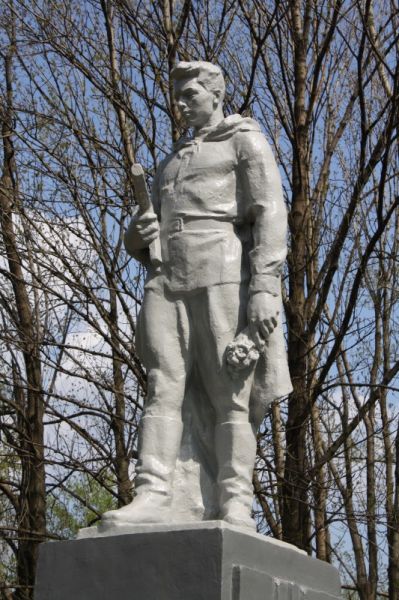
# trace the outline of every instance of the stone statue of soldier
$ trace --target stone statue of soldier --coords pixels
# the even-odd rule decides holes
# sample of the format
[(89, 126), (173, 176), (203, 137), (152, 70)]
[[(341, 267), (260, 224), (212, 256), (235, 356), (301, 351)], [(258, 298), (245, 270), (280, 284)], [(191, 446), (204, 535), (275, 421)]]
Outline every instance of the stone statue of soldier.
[[(140, 523), (168, 523), (179, 520), (179, 508), (172, 505), (176, 466), (185, 428), (199, 449), (198, 453), (213, 479), (215, 500), (202, 519), (221, 519), (235, 526), (255, 528), (251, 514), (253, 498), (252, 475), (256, 452), (256, 432), (271, 402), (291, 391), (282, 326), (281, 273), (286, 254), (286, 212), (279, 173), (271, 150), (257, 123), (250, 118), (223, 114), (224, 80), (220, 67), (206, 62), (180, 62), (172, 72), (176, 101), (183, 119), (193, 132), (192, 138), (182, 138), (158, 167), (152, 190), (153, 212), (134, 217), (125, 235), (126, 251), (146, 264), (148, 270), (143, 303), (137, 326), (136, 347), (148, 373), (148, 389), (142, 417), (136, 473), (136, 496), (132, 503), (118, 510), (106, 512), (100, 525), (103, 529)], [(148, 247), (160, 237), (163, 267), (156, 270), (151, 266)]]

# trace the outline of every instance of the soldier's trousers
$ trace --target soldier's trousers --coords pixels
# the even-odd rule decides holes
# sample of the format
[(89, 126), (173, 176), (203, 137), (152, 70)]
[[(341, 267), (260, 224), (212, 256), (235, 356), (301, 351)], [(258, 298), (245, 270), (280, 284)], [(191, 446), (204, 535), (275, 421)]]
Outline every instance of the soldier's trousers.
[(247, 325), (247, 308), (248, 286), (240, 284), (220, 284), (193, 292), (176, 293), (155, 289), (146, 290), (136, 333), (136, 347), (148, 373), (148, 389), (144, 412), (146, 416), (165, 416), (181, 420), (183, 402), (186, 386), (195, 369), (208, 398), (215, 411), (216, 423), (235, 422), (248, 422), (250, 391), (253, 379), (253, 372), (234, 380), (227, 370), (225, 360), (226, 347)]

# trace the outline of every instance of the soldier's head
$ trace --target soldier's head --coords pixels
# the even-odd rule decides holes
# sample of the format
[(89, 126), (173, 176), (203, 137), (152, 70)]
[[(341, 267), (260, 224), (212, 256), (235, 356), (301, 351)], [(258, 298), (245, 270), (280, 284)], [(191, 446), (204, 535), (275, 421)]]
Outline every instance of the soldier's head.
[(215, 116), (219, 118), (223, 118), (223, 112), (222, 108), (225, 91), (225, 84), (222, 72), (218, 66), (208, 62), (198, 61), (191, 62), (179, 62), (172, 71), (171, 75), (174, 85), (176, 101), (183, 118), (188, 126), (198, 128), (205, 126)]

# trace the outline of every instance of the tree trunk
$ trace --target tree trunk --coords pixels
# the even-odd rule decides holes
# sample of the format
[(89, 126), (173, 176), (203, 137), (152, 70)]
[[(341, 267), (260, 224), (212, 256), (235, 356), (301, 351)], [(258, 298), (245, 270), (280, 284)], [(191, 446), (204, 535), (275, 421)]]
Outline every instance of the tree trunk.
[(288, 360), (294, 390), (289, 399), (286, 439), (286, 451), (283, 493), (283, 512), (282, 517), (283, 539), (303, 549), (309, 550), (308, 532), (309, 520), (306, 445), (306, 426), (308, 415), (308, 398), (306, 382), (308, 347), (306, 339), (305, 320), (306, 227), (308, 216), (306, 196), (307, 166), (307, 141), (305, 100), (307, 67), (306, 66), (306, 42), (304, 29), (307, 25), (302, 23), (301, 2), (295, 2), (292, 9), (293, 33), (295, 48), (294, 66), (295, 74), (295, 131), (293, 153), (293, 173), (292, 206), (290, 215), (291, 247), (289, 266), (289, 289), (290, 305), (288, 315)]
[(388, 527), (390, 532), (389, 539), (389, 563), (388, 567), (389, 589), (389, 600), (399, 600), (399, 424), (398, 426), (396, 436), (395, 445), (396, 463), (395, 470), (394, 493), (394, 503), (393, 510), (388, 519)]
[(35, 324), (35, 319), (30, 303), (28, 287), (23, 275), (21, 255), (17, 243), (13, 220), (13, 213), (18, 205), (17, 175), (14, 149), (12, 139), (12, 57), (14, 48), (12, 43), (5, 59), (5, 70), (7, 94), (7, 105), (3, 109), (3, 170), (0, 182), (0, 224), (8, 263), (9, 275), (13, 290), (16, 309), (16, 329), (25, 369), (24, 380), (21, 384), (24, 407), (20, 408), (19, 454), (21, 466), (21, 483), (18, 512), (18, 537), (17, 572), (20, 586), (15, 593), (15, 599), (22, 600), (32, 598), (38, 549), (40, 542), (44, 540), (46, 533), (46, 504), (43, 435), (43, 424), (44, 402), (42, 392), (41, 364), (38, 335)]

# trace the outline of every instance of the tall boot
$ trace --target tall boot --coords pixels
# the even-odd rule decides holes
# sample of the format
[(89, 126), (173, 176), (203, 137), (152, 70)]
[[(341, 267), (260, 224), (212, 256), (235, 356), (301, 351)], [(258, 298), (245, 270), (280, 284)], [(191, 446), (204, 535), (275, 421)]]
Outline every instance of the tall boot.
[(181, 421), (168, 417), (144, 416), (141, 421), (140, 428), (139, 443), (135, 485), (136, 495), (133, 501), (120, 509), (106, 512), (101, 519), (100, 530), (106, 530), (114, 525), (133, 524), (158, 523), (169, 521), (173, 486), (173, 480), (177, 457), (181, 442), (183, 426)]
[(253, 486), (252, 481), (256, 452), (256, 437), (253, 426), (247, 422), (226, 422), (216, 426), (215, 433), (215, 445), (218, 467), (219, 513), (219, 518), (233, 525), (246, 528), (255, 529), (255, 523), (251, 516), (253, 500)]

